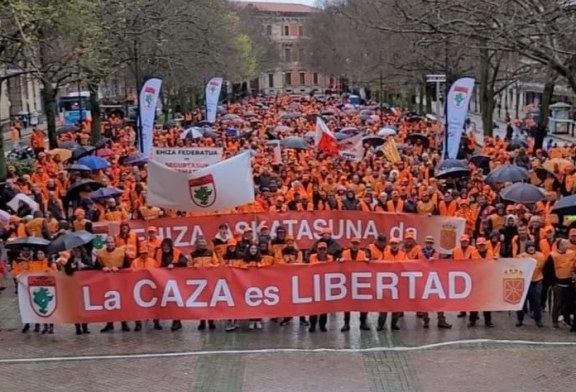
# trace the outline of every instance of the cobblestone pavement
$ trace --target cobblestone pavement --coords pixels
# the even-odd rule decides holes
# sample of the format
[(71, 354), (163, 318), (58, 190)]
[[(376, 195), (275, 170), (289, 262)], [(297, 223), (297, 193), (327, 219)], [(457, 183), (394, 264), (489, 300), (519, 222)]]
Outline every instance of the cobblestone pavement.
[[(576, 351), (575, 336), (564, 329), (552, 330), (548, 319), (544, 330), (529, 324), (522, 328), (516, 328), (514, 315), (503, 312), (495, 315), (496, 328), (467, 328), (465, 321), (450, 314), (449, 319), (454, 325), (453, 330), (423, 329), (414, 314), (407, 313), (401, 323), (402, 331), (362, 332), (358, 330), (357, 319), (353, 319), (352, 331), (344, 334), (339, 331), (342, 321), (341, 315), (329, 316), (329, 333), (310, 334), (296, 321), (285, 327), (267, 321), (263, 331), (240, 330), (234, 333), (225, 333), (221, 324), (216, 331), (198, 332), (194, 322), (184, 323), (184, 329), (174, 333), (168, 330), (154, 331), (149, 321), (142, 332), (99, 334), (100, 325), (90, 325), (92, 335), (76, 336), (72, 326), (56, 326), (55, 335), (21, 334), (15, 295), (7, 289), (0, 296), (0, 391), (96, 391), (190, 391), (194, 392), (235, 391), (257, 392), (310, 391), (425, 391), (507, 391), (559, 391), (572, 389), (576, 382), (576, 365), (572, 359)], [(521, 344), (515, 341), (552, 342), (565, 342), (565, 345), (550, 346)], [(467, 343), (423, 347), (409, 352), (406, 348), (463, 340), (472, 341)], [(496, 343), (489, 339), (509, 341)]]

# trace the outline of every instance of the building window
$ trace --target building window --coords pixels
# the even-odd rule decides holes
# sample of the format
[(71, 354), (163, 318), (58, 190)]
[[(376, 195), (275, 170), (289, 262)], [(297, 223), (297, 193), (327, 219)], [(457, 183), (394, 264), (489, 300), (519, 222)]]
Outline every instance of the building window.
[(298, 28), (298, 36), (300, 36), (300, 37), (304, 35), (304, 29), (302, 25), (299, 25)]
[(290, 62), (292, 61), (291, 50), (290, 48), (285, 48), (284, 51), (284, 58), (285, 62)]
[(290, 86), (292, 85), (292, 82), (291, 73), (287, 72), (283, 75), (285, 75), (285, 85)]
[(267, 25), (266, 28), (266, 34), (269, 36), (273, 35), (272, 34), (272, 27), (271, 25)]
[(298, 48), (298, 61), (304, 61), (304, 49), (302, 48)]
[(287, 25), (285, 25), (283, 29), (283, 34), (284, 36), (288, 36), (290, 35), (289, 32), (289, 26)]
[(299, 77), (300, 81), (300, 85), (304, 85), (306, 84), (305, 81), (305, 74), (304, 72), (300, 72)]
[(268, 82), (269, 88), (273, 88), (274, 86), (274, 74), (270, 73), (272, 74), (268, 74)]
[(313, 83), (314, 85), (318, 85), (319, 84), (319, 80), (318, 73), (313, 73)]

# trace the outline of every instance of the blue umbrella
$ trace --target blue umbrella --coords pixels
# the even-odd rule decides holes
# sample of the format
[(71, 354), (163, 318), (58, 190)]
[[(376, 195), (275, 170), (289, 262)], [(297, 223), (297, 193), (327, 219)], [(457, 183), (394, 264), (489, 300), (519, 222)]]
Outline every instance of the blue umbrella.
[(337, 132), (336, 134), (335, 132), (335, 136), (338, 141), (343, 140), (347, 138), (351, 137), (351, 135), (341, 132)]
[(144, 154), (140, 152), (138, 152), (127, 157), (123, 160), (122, 164), (127, 165), (139, 165), (144, 164), (148, 162), (148, 157)]
[(77, 163), (88, 167), (93, 170), (100, 170), (108, 168), (110, 165), (110, 163), (104, 159), (100, 157), (94, 156), (87, 156), (80, 159), (79, 159)]
[(94, 200), (100, 199), (104, 199), (113, 198), (123, 195), (123, 191), (119, 189), (115, 188), (111, 188), (105, 187), (107, 188), (101, 188), (97, 190), (90, 193), (90, 198)]
[(237, 129), (231, 128), (227, 129), (225, 132), (226, 137), (227, 136), (234, 137), (238, 137), (241, 135), (241, 131)]

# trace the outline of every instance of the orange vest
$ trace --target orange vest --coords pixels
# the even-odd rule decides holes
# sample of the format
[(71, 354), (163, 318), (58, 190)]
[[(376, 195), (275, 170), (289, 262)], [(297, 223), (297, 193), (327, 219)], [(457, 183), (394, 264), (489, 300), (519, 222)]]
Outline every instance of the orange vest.
[(352, 251), (349, 249), (345, 249), (342, 254), (341, 260), (346, 261), (368, 261), (368, 259), (365, 251), (359, 249), (354, 260), (352, 257)]
[(309, 259), (309, 264), (316, 264), (321, 263), (332, 262), (334, 261), (333, 256), (329, 255), (327, 255), (327, 260), (320, 261), (317, 254), (312, 254)]
[(134, 259), (131, 264), (131, 268), (136, 270), (143, 269), (157, 268), (159, 266), (156, 260), (150, 257), (146, 257), (144, 260), (142, 257), (137, 257), (139, 258)]
[(115, 242), (117, 247), (121, 247), (124, 246), (126, 254), (131, 261), (137, 257), (138, 244), (138, 240), (137, 235), (133, 232), (129, 232), (126, 240), (118, 234), (115, 237)]
[(121, 269), (124, 265), (124, 261), (127, 254), (125, 250), (117, 247), (111, 252), (106, 249), (101, 250), (97, 255), (97, 261), (102, 267), (106, 267), (110, 268), (115, 267)]
[(563, 254), (556, 251), (553, 251), (550, 256), (552, 257), (554, 266), (555, 274), (556, 278), (561, 279), (570, 279), (574, 270), (574, 253), (570, 251), (567, 251)]
[(401, 250), (400, 250), (395, 254), (393, 254), (391, 250), (388, 246), (384, 252), (383, 259), (383, 261), (399, 261), (408, 260), (408, 258), (405, 252)]
[(382, 250), (381, 250), (373, 243), (369, 245), (368, 246), (368, 250), (370, 251), (371, 259), (374, 260), (384, 260), (384, 255), (388, 247), (387, 246)]
[(404, 202), (400, 199), (399, 198), (395, 205), (393, 200), (390, 200), (386, 203), (388, 212), (394, 212), (399, 213), (403, 212), (404, 206)]
[[(173, 264), (177, 264), (182, 256), (182, 253), (178, 250), (179, 249), (173, 248), (173, 258), (172, 262)], [(155, 256), (155, 257), (158, 267), (162, 266), (162, 257), (163, 253), (161, 249), (160, 248), (156, 251)]]
[(468, 246), (465, 251), (460, 247), (457, 247), (453, 249), (453, 257), (455, 260), (472, 259), (479, 259), (481, 258), (476, 248), (472, 246)]
[(543, 271), (547, 258), (542, 252), (537, 251), (533, 254), (523, 253), (518, 256), (524, 259), (524, 257), (531, 258), (536, 260), (536, 265), (531, 281), (536, 282), (542, 281), (544, 277), (543, 275)]

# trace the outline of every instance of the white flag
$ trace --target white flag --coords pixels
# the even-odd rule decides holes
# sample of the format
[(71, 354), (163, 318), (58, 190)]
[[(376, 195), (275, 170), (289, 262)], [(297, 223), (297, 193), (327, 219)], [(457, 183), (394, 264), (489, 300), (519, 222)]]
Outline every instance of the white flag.
[(475, 80), (471, 78), (461, 78), (452, 84), (447, 97), (446, 115), (446, 134), (443, 149), (443, 159), (457, 159), (463, 128), (468, 112), (469, 104), (474, 86)]
[(339, 148), (340, 149), (339, 156), (344, 159), (358, 161), (362, 159), (364, 155), (363, 134), (358, 134), (351, 137), (342, 140), (338, 142)]
[(140, 116), (139, 120), (141, 125), (142, 135), (141, 133), (142, 140), (140, 140), (142, 152), (148, 156), (151, 152), (153, 141), (153, 134), (154, 122), (156, 114), (156, 108), (160, 91), (162, 84), (162, 80), (155, 78), (151, 78), (146, 81), (140, 92), (139, 100)]
[(223, 78), (219, 77), (215, 77), (210, 79), (206, 86), (205, 93), (206, 117), (206, 121), (213, 123), (216, 121), (217, 109), (220, 94), (223, 82)]
[(223, 210), (254, 202), (255, 198), (250, 156), (250, 153), (243, 153), (218, 163), (199, 170), (192, 174), (183, 173), (173, 170), (162, 164), (154, 161), (148, 161), (148, 188), (147, 201), (148, 205), (172, 209), (180, 211), (203, 212), (211, 212)]

